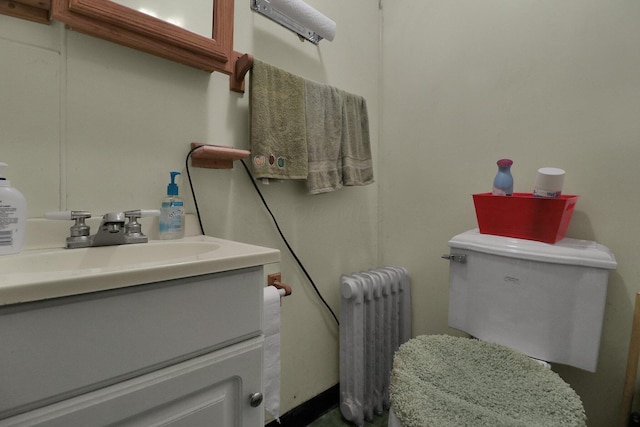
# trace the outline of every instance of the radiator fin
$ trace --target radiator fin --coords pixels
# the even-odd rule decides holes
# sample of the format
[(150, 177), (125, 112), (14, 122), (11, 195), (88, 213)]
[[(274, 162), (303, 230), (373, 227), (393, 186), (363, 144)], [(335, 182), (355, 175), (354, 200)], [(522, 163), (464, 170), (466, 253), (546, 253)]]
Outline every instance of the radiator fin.
[(392, 367), (394, 353), (400, 345), (411, 338), (410, 284), (407, 270), (401, 267), (387, 266), (371, 270), (341, 276), (340, 329), (340, 409), (344, 418), (359, 426), (363, 426), (365, 421), (372, 421), (375, 414), (379, 415), (390, 406), (389, 397), (389, 378)]

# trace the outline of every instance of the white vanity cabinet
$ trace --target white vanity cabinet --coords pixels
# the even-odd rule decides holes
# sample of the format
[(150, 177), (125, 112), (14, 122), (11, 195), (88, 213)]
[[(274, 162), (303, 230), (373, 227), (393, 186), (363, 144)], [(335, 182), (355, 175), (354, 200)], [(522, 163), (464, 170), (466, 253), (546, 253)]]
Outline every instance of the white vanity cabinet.
[(0, 426), (172, 426), (257, 427), (264, 425), (264, 409), (259, 399), (263, 390), (263, 339), (261, 329), (263, 293), (263, 266), (247, 268), (78, 295), (0, 306)]

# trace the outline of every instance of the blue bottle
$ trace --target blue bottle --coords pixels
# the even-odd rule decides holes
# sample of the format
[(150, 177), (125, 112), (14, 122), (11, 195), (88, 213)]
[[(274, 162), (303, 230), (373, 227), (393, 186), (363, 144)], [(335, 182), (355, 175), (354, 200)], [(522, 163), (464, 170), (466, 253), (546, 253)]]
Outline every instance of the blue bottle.
[(179, 239), (184, 237), (185, 231), (185, 214), (183, 201), (179, 196), (179, 191), (178, 186), (175, 182), (176, 175), (180, 175), (180, 172), (170, 172), (171, 181), (167, 188), (167, 195), (162, 201), (159, 222), (159, 237), (161, 240), (172, 239)]
[(501, 159), (497, 161), (498, 171), (494, 179), (493, 184), (492, 194), (500, 196), (512, 196), (513, 192), (513, 188), (514, 182), (511, 173), (510, 169), (513, 163), (513, 161), (509, 159)]

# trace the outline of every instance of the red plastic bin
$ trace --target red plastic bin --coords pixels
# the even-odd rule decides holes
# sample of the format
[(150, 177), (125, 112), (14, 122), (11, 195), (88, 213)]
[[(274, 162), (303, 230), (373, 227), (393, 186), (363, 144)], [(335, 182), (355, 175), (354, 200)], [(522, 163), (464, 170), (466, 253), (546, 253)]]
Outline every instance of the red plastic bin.
[(539, 241), (549, 243), (554, 243), (565, 237), (578, 197), (574, 195), (563, 195), (559, 198), (547, 198), (535, 197), (530, 193), (515, 193), (511, 196), (495, 196), (490, 193), (473, 194), (474, 202), (480, 233)]

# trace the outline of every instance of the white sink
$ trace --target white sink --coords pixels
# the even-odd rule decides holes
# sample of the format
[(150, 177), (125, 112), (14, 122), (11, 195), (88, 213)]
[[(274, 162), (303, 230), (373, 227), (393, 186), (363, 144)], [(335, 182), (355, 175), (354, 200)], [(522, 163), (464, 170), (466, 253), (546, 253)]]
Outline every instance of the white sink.
[(63, 250), (59, 249), (39, 251), (29, 251), (17, 256), (0, 257), (0, 271), (2, 275), (13, 274), (72, 271), (92, 269), (124, 269), (134, 267), (140, 264), (173, 262), (181, 260), (187, 260), (220, 249), (221, 244), (207, 241), (178, 241), (174, 242), (152, 241), (146, 244), (139, 244)]
[(39, 300), (106, 290), (225, 271), (272, 263), (281, 261), (278, 250), (205, 236), (191, 236), (179, 240), (165, 241), (151, 240), (147, 243), (76, 249), (59, 248), (26, 250), (19, 254), (0, 256), (0, 305)]

